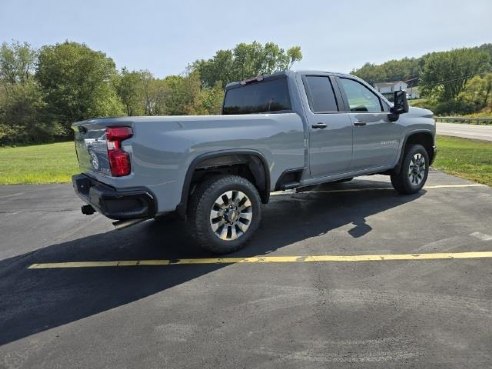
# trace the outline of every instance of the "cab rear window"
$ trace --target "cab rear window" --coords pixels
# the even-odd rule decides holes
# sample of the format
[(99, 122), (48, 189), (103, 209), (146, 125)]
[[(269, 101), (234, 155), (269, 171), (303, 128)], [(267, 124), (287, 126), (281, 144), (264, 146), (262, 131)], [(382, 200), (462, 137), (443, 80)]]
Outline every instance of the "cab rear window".
[(223, 115), (238, 114), (253, 114), (286, 111), (291, 111), (291, 103), (288, 89), (287, 78), (276, 78), (274, 79), (268, 79), (258, 82), (252, 82), (245, 85), (234, 86), (226, 91), (223, 108)]

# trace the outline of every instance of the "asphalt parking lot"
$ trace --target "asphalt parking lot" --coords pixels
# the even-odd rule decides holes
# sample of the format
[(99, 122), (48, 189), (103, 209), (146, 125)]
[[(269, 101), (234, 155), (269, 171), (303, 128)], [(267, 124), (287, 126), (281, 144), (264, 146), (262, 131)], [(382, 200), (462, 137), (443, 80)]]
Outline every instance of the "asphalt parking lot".
[[(262, 226), (248, 248), (227, 257), (250, 258), (248, 262), (221, 261), (193, 246), (182, 223), (174, 220), (149, 221), (117, 232), (105, 217), (81, 215), (79, 208), (81, 204), (69, 185), (0, 187), (0, 368), (391, 368), (492, 368), (492, 189), (434, 171), (421, 194), (399, 197), (384, 176), (365, 177), (348, 183), (323, 186), (310, 192), (277, 194), (264, 209)], [(417, 259), (422, 254), (442, 255), (431, 260)], [(375, 255), (371, 262), (357, 260), (360, 255)], [(404, 255), (403, 260), (388, 260), (388, 255)], [(316, 262), (313, 256), (338, 256)], [(162, 262), (151, 266), (142, 264), (150, 260)], [(33, 264), (46, 266), (41, 269), (29, 269)], [(471, 258), (456, 258), (466, 252)], [(203, 264), (196, 264), (196, 260), (209, 259)], [(125, 267), (124, 261), (134, 261)]]

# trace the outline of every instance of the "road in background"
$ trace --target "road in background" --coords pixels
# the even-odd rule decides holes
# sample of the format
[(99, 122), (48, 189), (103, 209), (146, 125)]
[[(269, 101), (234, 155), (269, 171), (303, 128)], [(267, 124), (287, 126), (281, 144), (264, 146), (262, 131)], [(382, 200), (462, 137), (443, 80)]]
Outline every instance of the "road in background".
[(436, 122), (437, 134), (440, 135), (452, 136), (473, 139), (492, 141), (492, 125), (477, 125), (450, 123)]

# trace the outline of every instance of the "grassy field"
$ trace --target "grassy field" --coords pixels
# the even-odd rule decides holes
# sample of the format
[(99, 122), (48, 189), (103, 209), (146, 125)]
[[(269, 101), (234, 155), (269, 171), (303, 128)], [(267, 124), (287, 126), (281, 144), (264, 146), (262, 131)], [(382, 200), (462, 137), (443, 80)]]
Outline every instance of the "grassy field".
[(492, 144), (491, 142), (453, 137), (441, 136), (437, 137), (438, 154), (433, 167), (453, 175), (492, 186)]
[[(66, 183), (70, 181), (70, 176), (78, 172), (73, 142), (10, 148), (0, 148), (0, 184), (31, 184), (54, 183)], [(433, 166), (450, 174), (492, 186), (492, 143), (488, 142), (450, 137), (440, 136), (437, 143), (439, 151), (437, 158)]]
[(426, 100), (424, 99), (409, 99), (408, 102), (410, 106), (416, 106), (418, 107), (423, 105), (424, 104), (425, 106)]
[(73, 142), (60, 143), (19, 147), (9, 148), (11, 147), (0, 148), (0, 184), (32, 184), (55, 183), (65, 183), (71, 181), (71, 175), (77, 173), (78, 169), (75, 151)]

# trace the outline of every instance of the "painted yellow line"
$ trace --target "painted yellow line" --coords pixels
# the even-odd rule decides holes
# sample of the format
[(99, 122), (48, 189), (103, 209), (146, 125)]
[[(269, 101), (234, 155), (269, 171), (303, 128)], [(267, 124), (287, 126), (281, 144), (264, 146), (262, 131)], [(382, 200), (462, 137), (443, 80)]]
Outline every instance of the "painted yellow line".
[(301, 256), (277, 256), (247, 257), (243, 258), (237, 257), (211, 258), (183, 259), (169, 260), (165, 259), (143, 260), (109, 261), (90, 261), (68, 262), (44, 263), (36, 263), (29, 266), (28, 269), (49, 269), (82, 268), (118, 267), (153, 266), (185, 265), (204, 264), (223, 264), (246, 263), (297, 263), (320, 262), (356, 262), (379, 261), (403, 261), (465, 259), (481, 259), (492, 258), (492, 251), (485, 251), (481, 252), (441, 253), (413, 254), (390, 254), (368, 255), (333, 255)]
[(475, 183), (476, 184), (466, 184), (448, 185), (436, 185), (424, 186), (424, 190), (426, 188), (431, 189), (450, 188), (457, 188), (476, 187), (487, 187), (487, 185)]
[[(363, 188), (352, 188), (342, 189), (324, 190), (304, 191), (297, 193), (294, 191), (278, 191), (271, 193), (271, 196), (277, 196), (295, 194), (323, 193), (333, 193), (356, 192), (390, 190), (394, 190), (393, 187), (367, 187)], [(424, 189), (437, 189), (456, 188), (479, 187), (487, 187), (486, 185), (480, 184), (461, 184), (457, 185), (433, 185), (425, 186)]]

